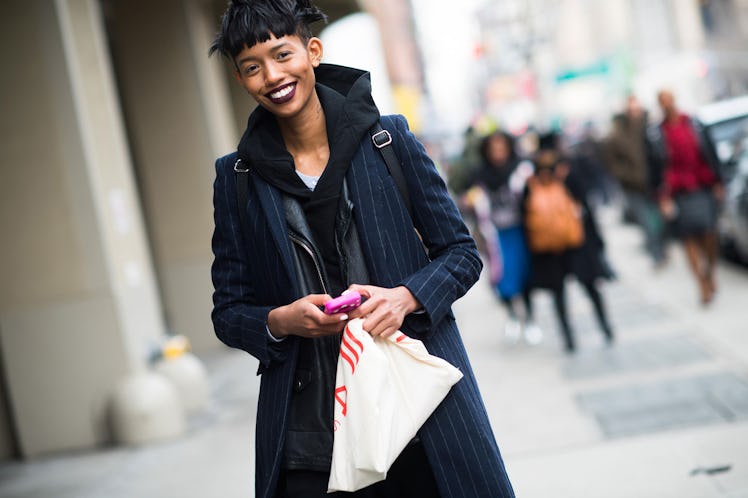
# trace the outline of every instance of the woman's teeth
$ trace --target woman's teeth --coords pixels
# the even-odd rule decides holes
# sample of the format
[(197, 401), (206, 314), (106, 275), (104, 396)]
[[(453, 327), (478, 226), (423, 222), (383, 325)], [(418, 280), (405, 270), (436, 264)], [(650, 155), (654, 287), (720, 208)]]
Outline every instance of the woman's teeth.
[(270, 96), (273, 99), (277, 99), (282, 98), (290, 94), (294, 87), (290, 85), (281, 89), (276, 92), (271, 93)]

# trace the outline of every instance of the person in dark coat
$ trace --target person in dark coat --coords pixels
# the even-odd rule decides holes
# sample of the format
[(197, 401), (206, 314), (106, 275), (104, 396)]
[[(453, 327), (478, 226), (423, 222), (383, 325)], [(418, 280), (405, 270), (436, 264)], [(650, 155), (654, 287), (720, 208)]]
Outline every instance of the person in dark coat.
[(666, 261), (665, 242), (665, 226), (657, 202), (657, 189), (660, 183), (661, 172), (658, 162), (654, 160), (652, 151), (647, 134), (649, 128), (648, 117), (635, 95), (627, 98), (625, 111), (613, 117), (612, 129), (605, 143), (606, 165), (613, 176), (618, 182), (625, 197), (626, 208), (631, 214), (636, 224), (641, 227), (645, 237), (645, 246), (656, 267), (662, 266)]
[[(578, 247), (568, 247), (556, 250), (537, 250), (530, 244), (531, 252), (532, 284), (534, 288), (550, 290), (553, 296), (554, 307), (562, 335), (565, 351), (572, 354), (576, 349), (575, 333), (569, 319), (566, 295), (566, 276), (575, 276), (592, 302), (600, 328), (607, 344), (613, 343), (614, 338), (613, 331), (608, 319), (602, 296), (597, 287), (597, 281), (601, 278), (612, 278), (612, 271), (605, 262), (604, 253), (604, 244), (594, 216), (586, 200), (586, 193), (580, 183), (571, 172), (569, 162), (561, 158), (554, 149), (541, 149), (536, 156), (535, 161), (536, 173), (528, 182), (528, 187), (525, 192), (523, 207), (526, 231), (529, 227), (529, 196), (533, 195), (531, 185), (535, 182), (554, 182), (563, 183), (568, 193), (577, 203), (580, 213), (584, 236), (583, 241)], [(547, 215), (554, 216), (555, 212)]]
[[(237, 151), (216, 160), (212, 278), (214, 287), (212, 319), (217, 337), (230, 347), (242, 349), (258, 359), (261, 384), (257, 407), (255, 488), (257, 498), (320, 498), (328, 496), (473, 498), (479, 496), (506, 498), (514, 496), (489, 420), (450, 306), (478, 280), (482, 265), (476, 247), (435, 167), (401, 116), (380, 116), (372, 98), (368, 72), (321, 63), (322, 43), (310, 33), (309, 23), (325, 18), (308, 0), (236, 0), (230, 3), (210, 52), (222, 53), (234, 66), (238, 83), (260, 104), (251, 114)], [(423, 342), (428, 351), (460, 369), (464, 376), (451, 390), (391, 467), (387, 479), (356, 492), (326, 494), (333, 443), (334, 381), (341, 334), (347, 319), (364, 318), (364, 327), (372, 336), (386, 338), (400, 330)], [(391, 151), (398, 156), (413, 209), (411, 215), (395, 182), (370, 131), (380, 122)], [(368, 299), (348, 314), (326, 315), (319, 307), (345, 290), (357, 290)], [(247, 201), (237, 202), (242, 191)]]

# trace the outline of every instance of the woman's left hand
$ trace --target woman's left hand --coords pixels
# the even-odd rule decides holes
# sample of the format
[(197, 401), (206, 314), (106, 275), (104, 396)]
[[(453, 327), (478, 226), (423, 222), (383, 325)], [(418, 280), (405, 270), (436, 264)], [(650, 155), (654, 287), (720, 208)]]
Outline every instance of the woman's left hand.
[(374, 337), (379, 336), (386, 338), (398, 331), (407, 315), (420, 308), (420, 304), (409, 290), (403, 286), (392, 288), (386, 288), (368, 285), (352, 284), (348, 290), (359, 292), (366, 300), (357, 308), (347, 313), (350, 319), (364, 317), (363, 329)]
[(713, 194), (718, 203), (722, 203), (724, 200), (725, 195), (725, 191), (724, 186), (720, 183), (713, 185), (712, 190)]

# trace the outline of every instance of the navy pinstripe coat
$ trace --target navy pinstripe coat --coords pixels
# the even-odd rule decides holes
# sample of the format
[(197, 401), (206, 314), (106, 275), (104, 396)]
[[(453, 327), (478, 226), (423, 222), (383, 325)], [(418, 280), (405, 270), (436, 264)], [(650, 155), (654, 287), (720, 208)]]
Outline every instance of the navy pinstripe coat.
[[(387, 287), (406, 285), (423, 306), (425, 314), (409, 316), (403, 326), (405, 333), (422, 340), (430, 352), (449, 361), (465, 374), (419, 432), (443, 498), (514, 497), (513, 493), (450, 307), (477, 281), (482, 266), (474, 244), (432, 161), (407, 127), (402, 116), (384, 116), (381, 124), (393, 135), (393, 145), (401, 162), (414, 209), (412, 221), (381, 157), (368, 136), (363, 139), (346, 175), (356, 222), (372, 285)], [(215, 230), (212, 242), (215, 260), (211, 271), (215, 289), (212, 317), (217, 337), (229, 346), (245, 350), (259, 360), (262, 375), (256, 426), (256, 498), (273, 498), (277, 484), (298, 344), (293, 336), (278, 344), (270, 344), (265, 325), (268, 312), (274, 307), (295, 301), (299, 295), (279, 192), (250, 170), (249, 194), (246, 209), (249, 233), (241, 233), (233, 166), (237, 157), (235, 153), (217, 159), (214, 192)], [(429, 253), (428, 259), (413, 226), (417, 228)]]

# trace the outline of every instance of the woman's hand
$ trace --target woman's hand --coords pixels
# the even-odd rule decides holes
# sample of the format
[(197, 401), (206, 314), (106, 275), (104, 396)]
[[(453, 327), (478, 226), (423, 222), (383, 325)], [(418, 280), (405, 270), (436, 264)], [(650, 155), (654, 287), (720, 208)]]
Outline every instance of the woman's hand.
[(385, 288), (368, 285), (359, 285), (355, 284), (350, 286), (348, 290), (357, 291), (366, 299), (362, 305), (348, 313), (350, 319), (364, 317), (363, 329), (373, 336), (388, 337), (398, 331), (407, 315), (421, 308), (420, 304), (409, 290), (403, 286), (392, 288)]
[(342, 331), (349, 317), (345, 314), (326, 315), (319, 307), (331, 299), (330, 295), (310, 294), (288, 305), (279, 307), (270, 311), (267, 321), (267, 326), (274, 337), (280, 338), (290, 335), (312, 338), (337, 334)]
[(725, 194), (725, 190), (723, 184), (719, 183), (716, 183), (712, 188), (712, 192), (714, 197), (719, 204), (723, 203), (724, 202)]
[(675, 203), (671, 197), (664, 197), (660, 199), (659, 204), (660, 210), (665, 220), (671, 220), (675, 218), (676, 214), (676, 207)]

